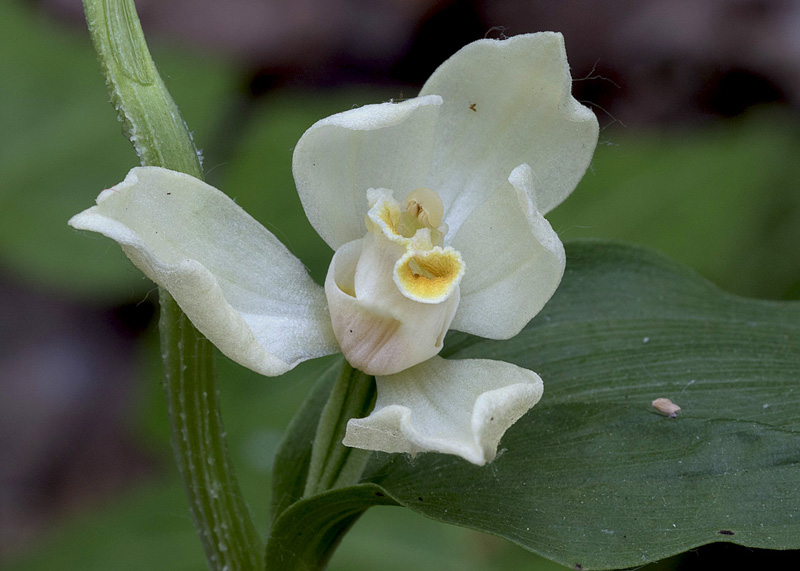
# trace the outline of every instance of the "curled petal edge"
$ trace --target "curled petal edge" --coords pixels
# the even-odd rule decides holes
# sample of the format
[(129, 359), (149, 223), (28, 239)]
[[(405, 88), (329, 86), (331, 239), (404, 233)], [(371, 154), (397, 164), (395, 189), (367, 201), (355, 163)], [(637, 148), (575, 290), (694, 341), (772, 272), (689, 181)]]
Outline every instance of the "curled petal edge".
[[(464, 219), (515, 166), (524, 163), (530, 164), (537, 176), (537, 207), (544, 215), (556, 207), (573, 191), (589, 165), (598, 139), (599, 127), (594, 113), (571, 96), (572, 84), (563, 36), (553, 32), (516, 35), (504, 40), (484, 39), (469, 43), (439, 66), (423, 86), (420, 95), (437, 94), (443, 98), (444, 104), (440, 113), (436, 154), (433, 159), (431, 186), (442, 196), (447, 214), (445, 220), (454, 234)], [(474, 167), (477, 161), (482, 165), (478, 172)]]
[(536, 208), (534, 191), (535, 177), (527, 163), (512, 170), (507, 183), (498, 188), (481, 206), (473, 211), (453, 238), (452, 244), (464, 257), (468, 270), (461, 283), (461, 303), (450, 328), (491, 339), (507, 339), (516, 335), (540, 311), (555, 292), (563, 276), (566, 260), (563, 244), (549, 223)]
[(484, 465), (496, 457), (499, 443), (505, 431), (541, 399), (543, 388), (542, 379), (531, 371), (503, 362), (487, 360), (467, 360), (451, 361), (435, 357), (415, 367), (391, 376), (377, 377), (378, 396), (374, 410), (368, 417), (349, 420), (343, 442), (346, 446), (393, 453), (405, 452), (414, 455), (423, 452), (437, 452), (456, 455), (476, 465)]

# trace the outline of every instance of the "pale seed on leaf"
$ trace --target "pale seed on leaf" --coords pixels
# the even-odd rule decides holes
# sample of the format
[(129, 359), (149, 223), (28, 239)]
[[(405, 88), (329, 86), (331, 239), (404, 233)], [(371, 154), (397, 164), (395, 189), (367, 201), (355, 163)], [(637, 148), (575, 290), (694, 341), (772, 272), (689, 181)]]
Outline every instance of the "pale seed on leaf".
[(653, 408), (654, 408), (661, 413), (671, 418), (677, 417), (677, 413), (681, 410), (681, 407), (673, 403), (670, 399), (666, 398), (657, 398), (652, 403)]

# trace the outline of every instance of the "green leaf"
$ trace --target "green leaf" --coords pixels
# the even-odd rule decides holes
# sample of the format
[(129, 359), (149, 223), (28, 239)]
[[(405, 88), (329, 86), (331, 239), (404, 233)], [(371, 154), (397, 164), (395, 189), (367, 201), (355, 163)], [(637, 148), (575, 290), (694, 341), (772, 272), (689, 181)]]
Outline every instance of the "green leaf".
[[(546, 382), (543, 400), (510, 430), (501, 443), (501, 456), (482, 469), (454, 457), (429, 453), (410, 461), (407, 456), (376, 455), (365, 479), (380, 485), (400, 503), (431, 518), (496, 534), (565, 565), (588, 570), (636, 566), (718, 540), (774, 549), (800, 548), (800, 304), (749, 300), (726, 294), (692, 272), (646, 249), (603, 242), (581, 242), (568, 245), (567, 273), (555, 297), (519, 336), (507, 341), (491, 341), (462, 334), (449, 335), (443, 355), (449, 358), (490, 358), (512, 362), (538, 372)], [(665, 396), (683, 408), (676, 418), (666, 418), (651, 408), (652, 400)]]
[(271, 529), (267, 544), (266, 559), (266, 569), (315, 571), (323, 568), (346, 531), (370, 506), (381, 505), (396, 505), (396, 503), (381, 487), (374, 484), (360, 484), (355, 486), (336, 489), (296, 502), (276, 519)]

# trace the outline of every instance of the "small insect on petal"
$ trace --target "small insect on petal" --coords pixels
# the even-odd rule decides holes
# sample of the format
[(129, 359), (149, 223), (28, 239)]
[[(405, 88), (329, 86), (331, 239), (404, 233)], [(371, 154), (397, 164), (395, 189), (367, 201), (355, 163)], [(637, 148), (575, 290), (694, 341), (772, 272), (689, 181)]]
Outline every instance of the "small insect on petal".
[(666, 398), (658, 398), (653, 401), (652, 405), (656, 410), (665, 415), (671, 418), (677, 417), (677, 413), (681, 410), (681, 407), (673, 403), (670, 399)]

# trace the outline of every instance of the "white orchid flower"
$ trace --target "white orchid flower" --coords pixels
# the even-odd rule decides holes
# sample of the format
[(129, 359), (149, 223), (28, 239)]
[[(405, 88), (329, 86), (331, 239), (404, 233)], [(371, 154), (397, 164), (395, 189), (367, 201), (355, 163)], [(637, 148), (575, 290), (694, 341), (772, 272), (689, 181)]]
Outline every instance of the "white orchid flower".
[(134, 168), (121, 184), (100, 193), (95, 206), (70, 219), (72, 227), (99, 232), (119, 242), (127, 255), (148, 277), (169, 291), (195, 326), (229, 358), (264, 375), (279, 375), (305, 360), (341, 351), (352, 365), (376, 377), (378, 393), (375, 409), (367, 418), (349, 420), (344, 444), (357, 448), (412, 453), (435, 451), (458, 455), (479, 466), (493, 459), (503, 433), (542, 397), (542, 381), (535, 373), (507, 363), (488, 360), (446, 360), (437, 356), (448, 328), (495, 339), (515, 336), (551, 297), (561, 279), (566, 261), (562, 244), (543, 215), (563, 201), (575, 187), (589, 164), (599, 134), (595, 116), (571, 96), (571, 82), (562, 36), (553, 32), (472, 42), (446, 61), (429, 79), (416, 99), (353, 109), (319, 121), (302, 136), (294, 152), (293, 169), (300, 197), (311, 224), (335, 251), (323, 289), (310, 278), (303, 265), (278, 239), (218, 190), (193, 177), (159, 168)]

